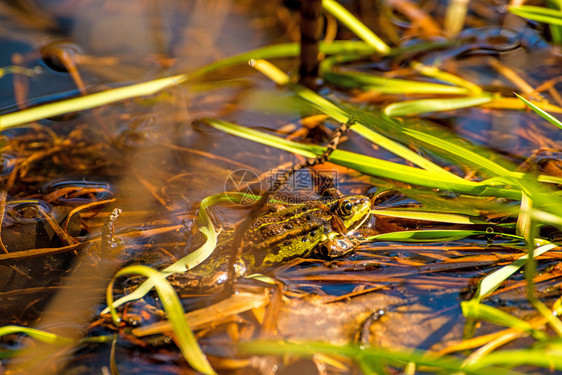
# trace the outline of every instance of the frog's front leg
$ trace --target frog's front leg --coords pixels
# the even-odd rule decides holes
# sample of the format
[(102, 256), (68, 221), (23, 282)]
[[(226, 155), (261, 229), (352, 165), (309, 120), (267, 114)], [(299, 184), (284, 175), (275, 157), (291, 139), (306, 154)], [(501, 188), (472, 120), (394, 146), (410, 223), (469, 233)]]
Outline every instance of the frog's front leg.
[(324, 257), (334, 258), (341, 257), (353, 251), (357, 247), (357, 243), (353, 242), (353, 241), (346, 237), (341, 237), (337, 236), (339, 237), (332, 238), (320, 243), (318, 246), (318, 254)]

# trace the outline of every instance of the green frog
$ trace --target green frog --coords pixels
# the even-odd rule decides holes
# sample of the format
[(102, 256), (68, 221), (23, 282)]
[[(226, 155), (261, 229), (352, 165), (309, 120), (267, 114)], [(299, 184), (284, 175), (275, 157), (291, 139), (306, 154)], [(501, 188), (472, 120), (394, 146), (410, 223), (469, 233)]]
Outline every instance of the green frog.
[[(242, 277), (253, 273), (265, 271), (269, 268), (281, 265), (295, 258), (303, 258), (313, 255), (326, 258), (332, 258), (344, 256), (354, 250), (357, 244), (347, 237), (365, 223), (370, 216), (371, 205), (368, 197), (360, 195), (343, 196), (337, 189), (328, 189), (321, 200), (289, 205), (274, 204), (266, 206), (266, 212), (257, 217), (244, 234), (241, 243), (242, 249), (234, 264), (234, 277)], [(223, 240), (221, 235), (216, 249), (207, 260), (186, 273), (171, 275), (168, 279), (177, 291), (182, 293), (206, 293), (221, 287), (227, 282), (229, 258), (233, 252), (232, 237)]]

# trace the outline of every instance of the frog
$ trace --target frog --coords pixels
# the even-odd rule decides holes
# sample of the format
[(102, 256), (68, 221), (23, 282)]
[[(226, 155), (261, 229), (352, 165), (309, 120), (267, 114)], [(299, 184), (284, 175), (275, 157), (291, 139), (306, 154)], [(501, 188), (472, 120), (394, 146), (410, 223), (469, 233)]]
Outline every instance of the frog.
[[(234, 264), (233, 276), (238, 278), (257, 273), (262, 273), (274, 267), (285, 264), (296, 258), (306, 258), (312, 256), (329, 259), (342, 257), (354, 251), (358, 243), (349, 237), (367, 221), (371, 214), (371, 201), (366, 195), (343, 195), (338, 189), (327, 189), (320, 200), (312, 200), (296, 204), (285, 204), (281, 203), (267, 204), (263, 213), (257, 216), (242, 236), (241, 250)], [(171, 275), (167, 278), (179, 294), (197, 294), (211, 292), (217, 290), (226, 284), (229, 274), (229, 260), (233, 252), (233, 236), (227, 234), (224, 241), (220, 236), (217, 247), (207, 260), (185, 273)]]

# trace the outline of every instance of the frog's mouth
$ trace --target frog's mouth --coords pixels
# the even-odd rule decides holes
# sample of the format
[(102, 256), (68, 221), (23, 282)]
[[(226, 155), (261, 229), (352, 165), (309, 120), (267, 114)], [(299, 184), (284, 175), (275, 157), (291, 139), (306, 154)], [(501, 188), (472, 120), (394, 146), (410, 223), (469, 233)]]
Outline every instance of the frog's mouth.
[(349, 228), (348, 229), (347, 234), (351, 234), (357, 230), (359, 228), (367, 221), (370, 216), (370, 208), (364, 215)]

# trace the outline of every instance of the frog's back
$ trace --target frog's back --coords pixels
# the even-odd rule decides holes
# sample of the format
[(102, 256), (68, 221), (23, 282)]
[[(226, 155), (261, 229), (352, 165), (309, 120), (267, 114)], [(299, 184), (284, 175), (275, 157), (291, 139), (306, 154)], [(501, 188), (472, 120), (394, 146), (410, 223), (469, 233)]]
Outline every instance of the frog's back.
[(243, 258), (249, 269), (258, 270), (263, 267), (269, 267), (284, 263), (292, 259), (308, 256), (316, 245), (320, 242), (329, 225), (330, 216), (326, 206), (319, 202), (314, 201), (301, 204), (293, 205), (278, 211), (265, 214), (256, 219), (244, 236), (244, 245)]

